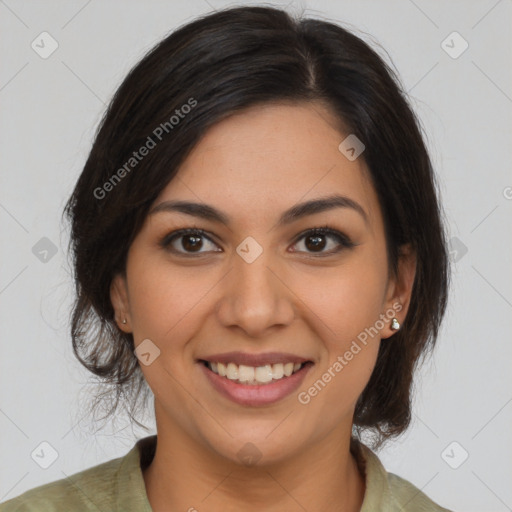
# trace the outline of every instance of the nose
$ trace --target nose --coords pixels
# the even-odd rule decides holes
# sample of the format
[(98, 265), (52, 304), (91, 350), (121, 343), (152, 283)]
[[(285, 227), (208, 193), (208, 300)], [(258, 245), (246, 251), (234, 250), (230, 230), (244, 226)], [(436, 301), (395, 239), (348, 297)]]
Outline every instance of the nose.
[(224, 281), (224, 287), (216, 309), (219, 321), (226, 327), (233, 329), (237, 328), (243, 331), (248, 337), (257, 338), (262, 337), (271, 330), (288, 325), (292, 322), (295, 315), (293, 304), (294, 294), (286, 284), (283, 273), (269, 255), (269, 251), (264, 251), (259, 257), (250, 263), (235, 253), (233, 260), (233, 266)]

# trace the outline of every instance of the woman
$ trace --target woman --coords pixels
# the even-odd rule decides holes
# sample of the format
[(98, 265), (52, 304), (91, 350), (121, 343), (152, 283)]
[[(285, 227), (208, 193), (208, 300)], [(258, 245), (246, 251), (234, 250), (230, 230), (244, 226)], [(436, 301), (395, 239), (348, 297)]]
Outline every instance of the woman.
[(415, 117), (394, 74), (366, 43), (337, 25), (313, 19), (294, 20), (281, 9), (242, 6), (210, 14), (179, 29), (155, 46), (127, 76), (106, 112), (87, 161), (65, 211), (70, 220), (77, 294), (72, 325), (73, 347), (78, 358), (91, 372), (114, 385), (117, 399), (128, 394), (133, 408), (140, 393), (154, 393), (157, 434), (140, 440), (127, 455), (35, 489), (5, 503), (0, 510), (244, 511), (446, 511), (408, 481), (386, 471), (374, 451), (361, 441), (363, 434), (373, 435), (373, 450), (407, 430), (411, 417), (411, 389), (414, 367), (435, 344), (446, 305), (449, 275), (446, 242), (433, 170)]

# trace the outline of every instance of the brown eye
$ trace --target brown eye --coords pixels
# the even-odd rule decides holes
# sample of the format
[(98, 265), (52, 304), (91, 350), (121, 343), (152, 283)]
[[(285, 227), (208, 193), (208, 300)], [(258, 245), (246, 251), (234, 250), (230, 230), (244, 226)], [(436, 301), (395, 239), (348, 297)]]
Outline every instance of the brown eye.
[[(294, 246), (304, 243), (304, 249), (295, 249), (291, 252), (301, 252), (312, 255), (323, 256), (331, 255), (339, 252), (345, 248), (350, 248), (356, 245), (344, 234), (332, 228), (326, 226), (324, 227), (311, 229), (301, 234), (294, 244)], [(195, 228), (189, 228), (176, 231), (167, 235), (161, 240), (160, 245), (165, 249), (176, 254), (185, 255), (197, 255), (206, 254), (210, 252), (222, 252), (222, 249), (215, 243), (211, 239), (203, 230)]]
[(196, 235), (186, 235), (181, 237), (181, 245), (186, 251), (190, 251), (195, 252), (201, 249), (203, 242), (201, 237)]
[(318, 250), (322, 250), (327, 245), (326, 240), (326, 236), (324, 235), (311, 235), (306, 237), (306, 241), (305, 246), (310, 250), (316, 251)]
[[(160, 244), (164, 249), (180, 254), (202, 254), (213, 251), (208, 248), (208, 243), (212, 246), (214, 252), (221, 252), (214, 247), (218, 247), (205, 233), (204, 231), (197, 229), (184, 229), (172, 233), (163, 238)], [(202, 251), (203, 247), (207, 247), (206, 251)]]
[[(350, 248), (356, 245), (346, 236), (342, 233), (327, 226), (320, 228), (314, 228), (302, 234), (297, 240), (294, 245), (298, 245), (300, 242), (304, 244), (305, 250), (295, 250), (292, 252), (305, 252), (311, 254), (317, 253), (319, 255), (328, 255), (336, 253), (340, 251), (344, 248)], [(327, 248), (329, 250), (323, 250)]]

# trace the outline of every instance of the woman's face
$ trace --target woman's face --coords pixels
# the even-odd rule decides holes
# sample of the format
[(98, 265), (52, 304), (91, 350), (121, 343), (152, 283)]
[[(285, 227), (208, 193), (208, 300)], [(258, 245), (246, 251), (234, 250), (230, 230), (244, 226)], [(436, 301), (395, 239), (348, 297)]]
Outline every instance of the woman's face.
[[(372, 374), (381, 340), (394, 334), (390, 327), (392, 316), (404, 321), (414, 276), (414, 259), (403, 260), (398, 280), (388, 276), (382, 213), (361, 156), (352, 161), (338, 147), (349, 134), (340, 133), (322, 105), (310, 104), (300, 106), (268, 105), (247, 110), (215, 125), (196, 146), (170, 184), (163, 189), (129, 251), (125, 277), (116, 276), (110, 291), (119, 326), (134, 337), (141, 368), (154, 394), (158, 432), (177, 432), (210, 453), (235, 461), (278, 462), (336, 436), (350, 436), (355, 404)], [(330, 208), (300, 206), (339, 195), (338, 205)], [(231, 380), (207, 368), (207, 362), (225, 365)], [(194, 202), (203, 208), (176, 209), (165, 202)], [(185, 228), (203, 229), (205, 235), (170, 235)], [(294, 363), (308, 362), (290, 377), (279, 378)], [(315, 234), (307, 231), (326, 226), (340, 234)], [(247, 384), (255, 377), (260, 385)]]

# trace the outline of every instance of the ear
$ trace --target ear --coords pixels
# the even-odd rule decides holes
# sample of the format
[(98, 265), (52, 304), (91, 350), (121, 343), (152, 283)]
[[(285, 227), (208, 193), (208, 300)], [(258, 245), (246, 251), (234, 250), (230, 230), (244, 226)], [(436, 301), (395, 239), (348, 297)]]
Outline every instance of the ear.
[[(413, 286), (416, 273), (417, 256), (410, 243), (400, 246), (397, 275), (392, 278), (389, 283), (385, 305), (387, 311), (394, 312), (394, 316), (400, 324), (405, 320), (411, 299)], [(392, 318), (386, 315), (388, 319), (385, 327), (382, 331), (381, 339), (386, 339), (393, 335), (396, 331), (390, 328)]]
[[(119, 328), (123, 331), (127, 333), (131, 332), (130, 310), (126, 280), (126, 276), (120, 273), (113, 277), (110, 287), (110, 296), (112, 305), (114, 309), (116, 322)], [(122, 322), (126, 319), (126, 323)]]

